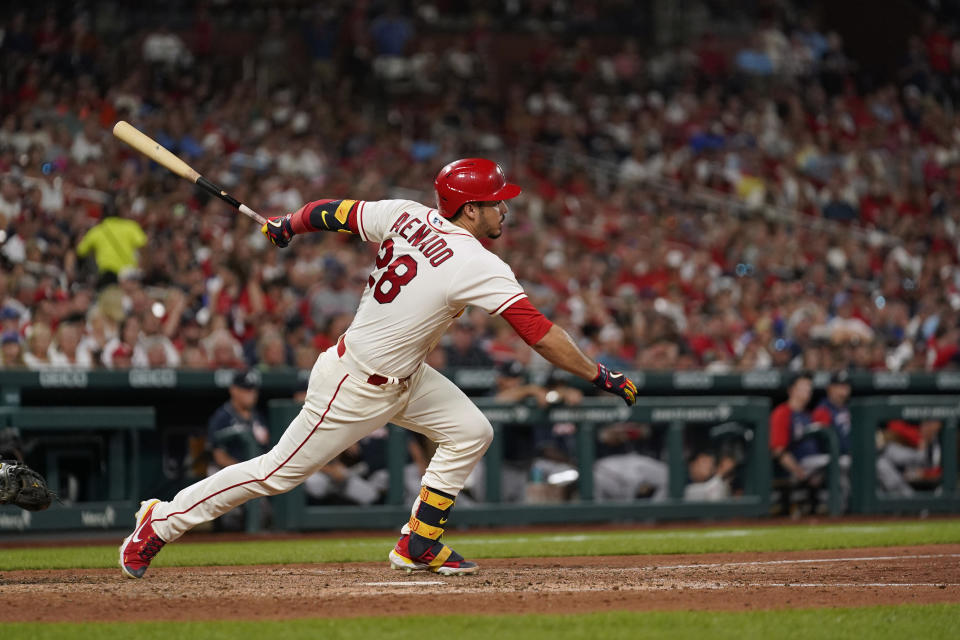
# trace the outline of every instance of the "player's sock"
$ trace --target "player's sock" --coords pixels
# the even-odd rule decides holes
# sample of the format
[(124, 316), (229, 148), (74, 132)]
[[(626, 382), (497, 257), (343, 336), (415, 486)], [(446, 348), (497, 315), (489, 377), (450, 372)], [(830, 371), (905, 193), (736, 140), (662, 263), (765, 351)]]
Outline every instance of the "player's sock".
[(443, 492), (423, 486), (420, 493), (419, 503), (415, 512), (411, 517), (409, 524), (410, 533), (409, 548), (410, 553), (413, 558), (419, 558), (436, 546), (442, 548), (443, 544), (438, 541), (444, 531), (443, 527), (455, 502), (455, 497)]

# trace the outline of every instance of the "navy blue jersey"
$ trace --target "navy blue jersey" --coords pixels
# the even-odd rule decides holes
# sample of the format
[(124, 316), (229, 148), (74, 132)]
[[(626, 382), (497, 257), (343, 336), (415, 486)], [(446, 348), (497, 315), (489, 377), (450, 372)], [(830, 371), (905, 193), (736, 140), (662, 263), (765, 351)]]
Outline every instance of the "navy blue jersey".
[(840, 455), (849, 454), (850, 450), (851, 418), (850, 410), (846, 407), (837, 407), (825, 398), (816, 408), (813, 413), (813, 417), (814, 421), (829, 425), (834, 431), (838, 435)]
[[(218, 448), (225, 450), (230, 456), (239, 461), (245, 460), (251, 457), (247, 442), (254, 441), (254, 426), (265, 428), (265, 423), (255, 409), (248, 420), (237, 413), (229, 400), (214, 412), (208, 423), (208, 446), (210, 450)], [(262, 453), (263, 447), (259, 445), (257, 454)]]
[(813, 419), (810, 413), (806, 411), (792, 411), (786, 401), (776, 407), (771, 414), (770, 421), (770, 446), (771, 450), (788, 449), (797, 460), (810, 456), (823, 453), (819, 440), (815, 438), (804, 438), (806, 434), (810, 433)]

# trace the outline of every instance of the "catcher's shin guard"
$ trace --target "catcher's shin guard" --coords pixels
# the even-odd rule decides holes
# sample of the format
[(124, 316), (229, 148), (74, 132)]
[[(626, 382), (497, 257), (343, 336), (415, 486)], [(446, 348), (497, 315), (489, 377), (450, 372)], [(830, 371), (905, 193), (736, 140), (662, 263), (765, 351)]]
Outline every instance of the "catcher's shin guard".
[(157, 499), (142, 501), (140, 508), (136, 514), (136, 528), (123, 542), (120, 546), (120, 557), (119, 562), (123, 575), (129, 578), (142, 578), (154, 556), (158, 553), (165, 543), (154, 531), (152, 525), (152, 516), (154, 508), (161, 501)]
[(444, 530), (441, 526), (446, 523), (450, 511), (455, 501), (454, 497), (424, 486), (421, 491), (417, 507), (408, 524), (409, 533), (405, 532), (389, 555), (389, 560), (393, 568), (411, 571), (430, 571), (443, 575), (459, 575), (474, 574), (479, 571), (478, 565), (465, 559), (440, 540)]

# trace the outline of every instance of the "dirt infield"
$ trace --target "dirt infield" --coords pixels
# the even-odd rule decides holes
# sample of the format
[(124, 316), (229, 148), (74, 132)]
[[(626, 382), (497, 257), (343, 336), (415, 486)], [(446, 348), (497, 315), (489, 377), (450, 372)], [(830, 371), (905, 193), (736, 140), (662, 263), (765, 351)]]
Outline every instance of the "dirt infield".
[[(420, 614), (441, 611), (451, 614), (484, 613), (576, 613), (609, 610), (657, 610), (680, 609), (733, 610), (946, 602), (960, 603), (960, 545), (929, 546), (798, 552), (484, 560), (478, 576), (450, 578), (388, 570), (386, 563), (184, 568), (153, 568), (142, 581), (121, 578), (119, 570), (7, 571), (0, 575), (0, 621), (112, 621), (238, 619), (270, 619)], [(424, 602), (443, 603), (424, 609)], [(423, 595), (437, 596), (425, 602)]]

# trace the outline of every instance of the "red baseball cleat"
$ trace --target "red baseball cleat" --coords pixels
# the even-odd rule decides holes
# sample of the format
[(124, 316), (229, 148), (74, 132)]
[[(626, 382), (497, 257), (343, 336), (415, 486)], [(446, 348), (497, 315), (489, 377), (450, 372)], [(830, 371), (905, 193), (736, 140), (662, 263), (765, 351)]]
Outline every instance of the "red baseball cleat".
[(445, 576), (466, 575), (479, 573), (479, 567), (475, 562), (467, 561), (461, 556), (446, 545), (439, 541), (418, 558), (412, 558), (409, 549), (409, 534), (405, 534), (400, 537), (395, 547), (389, 554), (389, 560), (393, 569), (405, 570), (409, 573), (415, 571), (431, 571)]
[(119, 548), (120, 552), (119, 562), (123, 575), (129, 578), (142, 578), (154, 556), (158, 553), (165, 543), (153, 530), (151, 518), (154, 507), (161, 501), (157, 499), (152, 499), (141, 502), (140, 508), (136, 514), (137, 525), (133, 533), (125, 539)]

